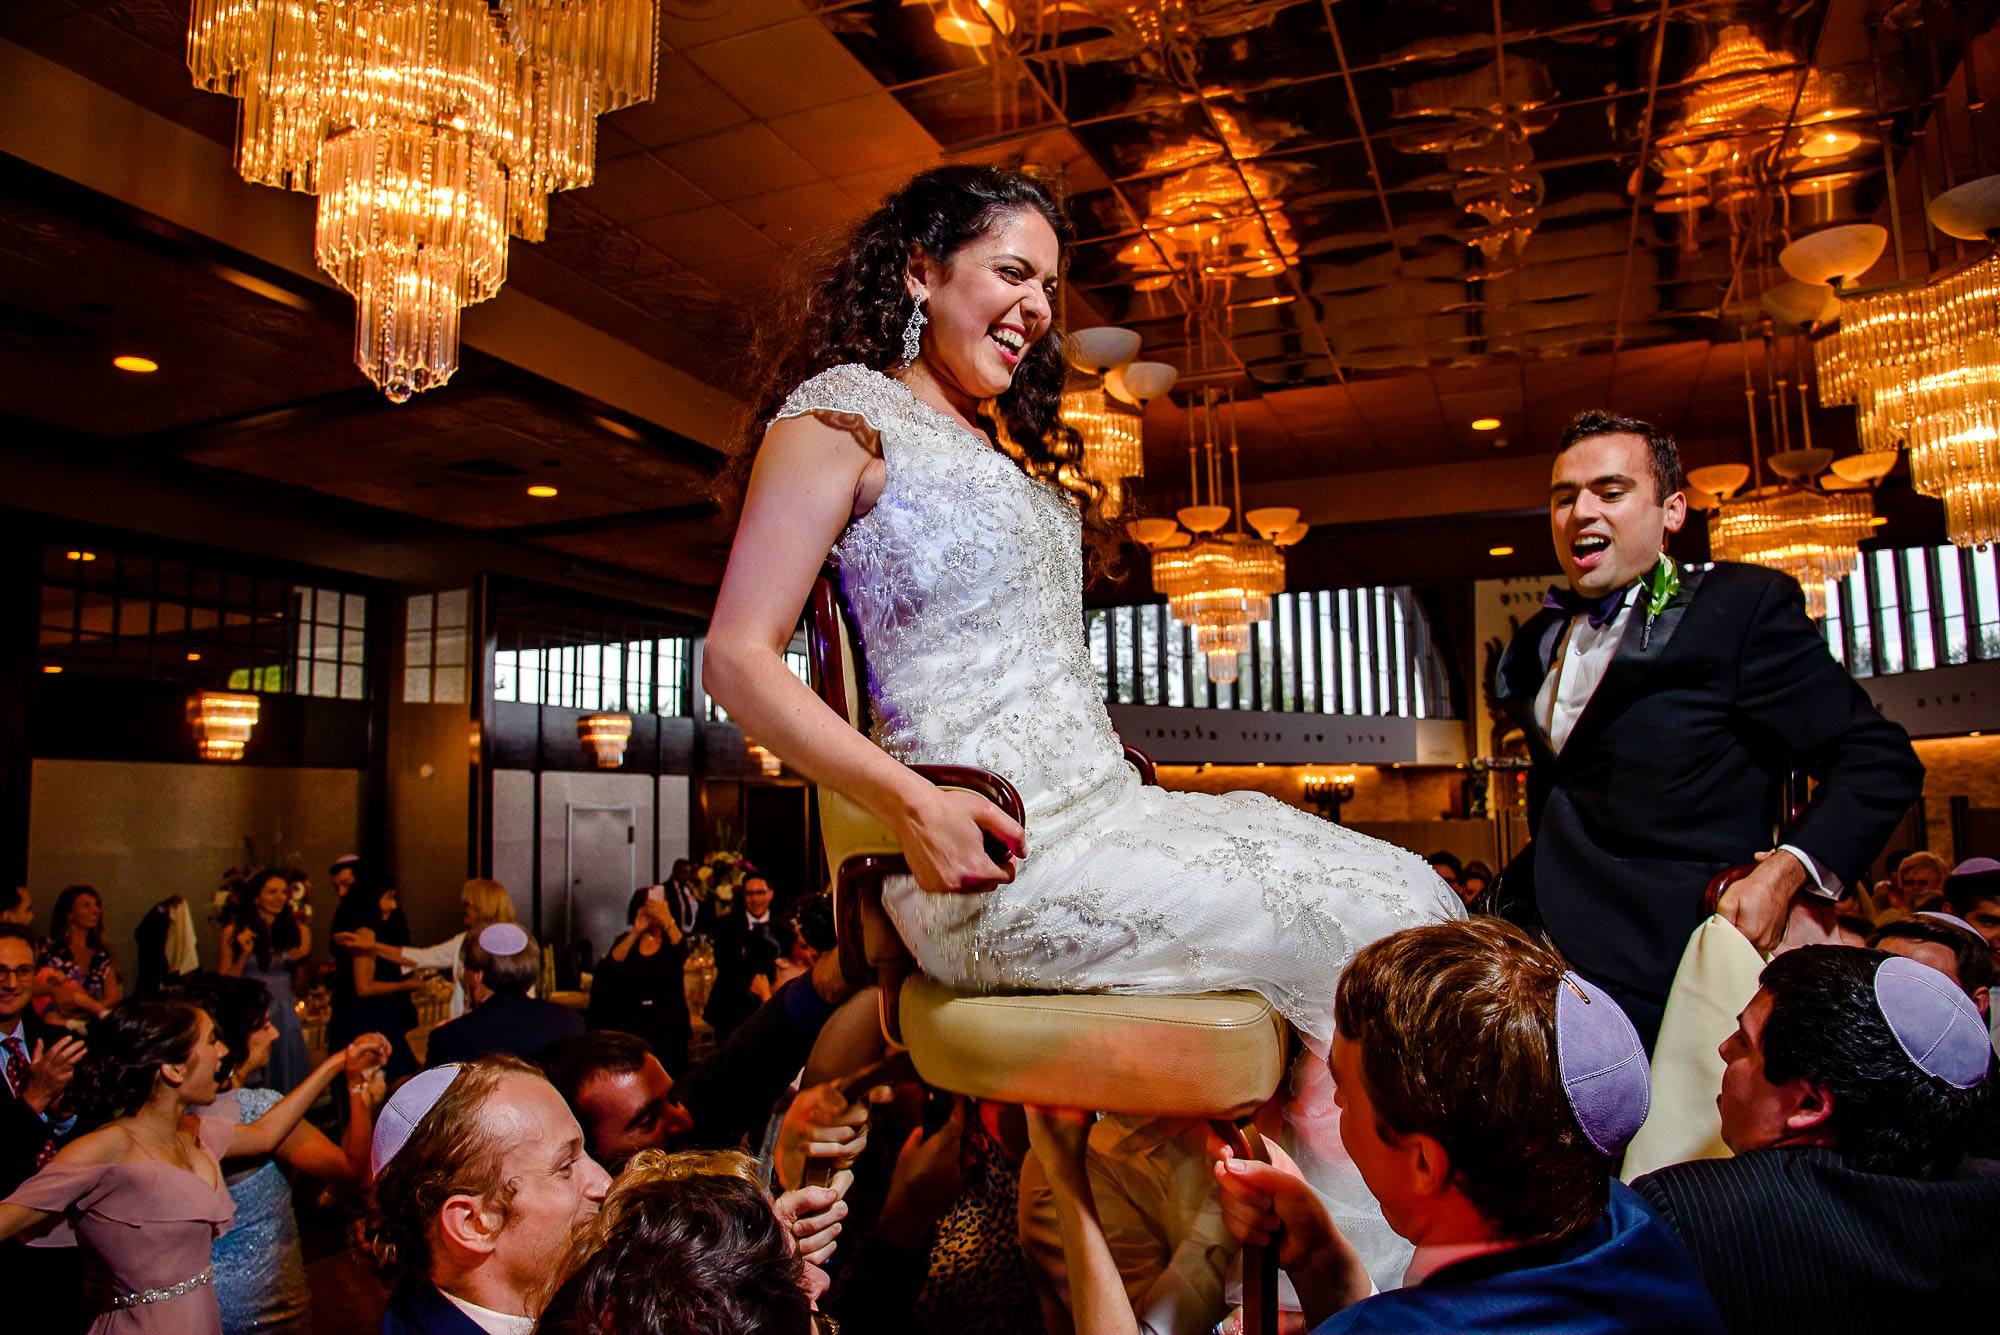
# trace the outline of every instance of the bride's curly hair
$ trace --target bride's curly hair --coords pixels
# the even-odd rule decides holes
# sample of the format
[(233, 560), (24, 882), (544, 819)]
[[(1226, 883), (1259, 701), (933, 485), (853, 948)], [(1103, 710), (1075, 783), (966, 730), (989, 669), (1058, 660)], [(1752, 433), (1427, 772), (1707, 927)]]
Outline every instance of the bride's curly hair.
[(135, 1112), (151, 1096), (162, 1066), (190, 1061), (200, 1034), (202, 1007), (187, 999), (156, 994), (122, 1002), (89, 1024), (85, 1037), (86, 1053), (79, 1065), (67, 1099), (81, 1129), (90, 1129)]
[[(904, 281), (914, 252), (946, 261), (1011, 211), (1032, 210), (1048, 221), (1065, 255), (1075, 236), (1058, 188), (1035, 171), (985, 165), (947, 165), (923, 171), (887, 198), (851, 233), (805, 248), (790, 288), (754, 333), (740, 389), (751, 410), (741, 426), (720, 489), (732, 501), (739, 496), (765, 429), (792, 389), (835, 365), (854, 362), (886, 374), (902, 361), (902, 337), (915, 305)], [(1025, 351), (1009, 387), (992, 405), (997, 437), (1031, 475), (1063, 487), (1092, 509), (1101, 489), (1073, 466), (1080, 453), (1080, 436), (1059, 417), (1065, 366), (1059, 317), (1048, 333)]]

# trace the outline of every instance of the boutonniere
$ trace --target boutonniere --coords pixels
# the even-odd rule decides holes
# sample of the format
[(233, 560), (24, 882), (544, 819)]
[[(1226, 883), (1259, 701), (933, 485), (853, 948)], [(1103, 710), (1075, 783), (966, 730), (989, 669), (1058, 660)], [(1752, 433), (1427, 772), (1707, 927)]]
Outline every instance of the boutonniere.
[(1681, 583), (1678, 565), (1663, 552), (1653, 568), (1642, 582), (1646, 598), (1646, 618), (1642, 631), (1642, 653), (1649, 648), (1650, 636), (1655, 620), (1680, 591)]

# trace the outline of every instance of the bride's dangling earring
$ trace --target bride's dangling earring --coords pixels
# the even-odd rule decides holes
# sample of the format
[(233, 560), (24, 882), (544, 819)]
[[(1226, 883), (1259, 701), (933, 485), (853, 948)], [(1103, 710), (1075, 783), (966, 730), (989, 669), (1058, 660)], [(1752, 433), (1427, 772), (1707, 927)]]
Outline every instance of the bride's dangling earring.
[(912, 365), (921, 352), (921, 333), (928, 320), (924, 310), (924, 298), (917, 297), (910, 318), (904, 329), (902, 339), (902, 359), (896, 369), (900, 371)]

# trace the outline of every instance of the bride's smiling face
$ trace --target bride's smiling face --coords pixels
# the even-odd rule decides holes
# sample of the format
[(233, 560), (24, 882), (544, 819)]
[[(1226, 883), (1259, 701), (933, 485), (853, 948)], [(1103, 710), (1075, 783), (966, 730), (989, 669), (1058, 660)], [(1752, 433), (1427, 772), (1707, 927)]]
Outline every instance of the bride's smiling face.
[(929, 323), (922, 334), (922, 359), (937, 379), (975, 400), (993, 399), (1008, 389), (1024, 352), (1049, 332), (1061, 250), (1055, 231), (1041, 214), (1029, 208), (1003, 211), (988, 230), (959, 248), (942, 263), (922, 254), (912, 259), (908, 279), (910, 294), (924, 298)]

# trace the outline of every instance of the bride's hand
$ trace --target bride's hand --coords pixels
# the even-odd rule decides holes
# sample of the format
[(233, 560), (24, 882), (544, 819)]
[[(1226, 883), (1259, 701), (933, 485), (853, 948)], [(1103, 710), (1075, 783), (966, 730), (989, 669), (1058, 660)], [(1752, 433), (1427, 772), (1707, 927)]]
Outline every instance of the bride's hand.
[[(910, 817), (899, 832), (906, 858), (920, 888), (928, 892), (964, 892), (985, 889), (1014, 879), (1014, 864), (1024, 844), (1024, 830), (1004, 812), (984, 798), (962, 789), (934, 789), (934, 798)], [(987, 851), (986, 835), (991, 834), (1009, 850), (1002, 863), (996, 863)]]

